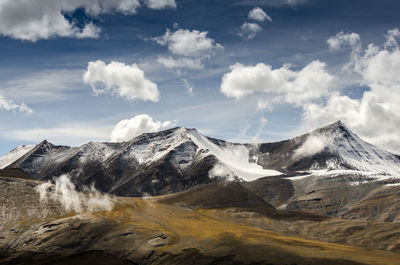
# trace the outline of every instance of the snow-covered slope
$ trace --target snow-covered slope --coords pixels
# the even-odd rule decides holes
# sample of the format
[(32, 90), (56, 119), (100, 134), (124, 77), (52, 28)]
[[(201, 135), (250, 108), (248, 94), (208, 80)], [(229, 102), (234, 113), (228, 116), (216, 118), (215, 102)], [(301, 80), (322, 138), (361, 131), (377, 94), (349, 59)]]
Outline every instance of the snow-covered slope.
[(350, 130), (341, 122), (338, 122), (310, 133), (306, 141), (295, 151), (295, 155), (299, 160), (304, 156), (310, 155), (309, 144), (314, 142), (312, 149), (318, 147), (319, 151), (311, 155), (316, 155), (321, 152), (328, 152), (332, 154), (324, 166), (316, 163), (311, 166), (311, 170), (337, 170), (353, 170), (379, 175), (382, 177), (396, 177), (400, 178), (400, 161), (399, 157), (384, 150), (376, 147), (364, 141)]
[(2, 169), (11, 164), (18, 159), (27, 153), (35, 147), (35, 145), (21, 145), (12, 150), (8, 153), (0, 158), (0, 169)]
[(273, 168), (290, 174), (300, 171), (306, 171), (315, 175), (348, 174), (357, 174), (369, 176), (374, 176), (378, 178), (400, 178), (400, 157), (384, 150), (376, 147), (364, 141), (345, 126), (342, 122), (339, 121), (307, 134), (277, 143), (266, 143), (260, 145), (260, 156), (258, 162), (265, 168)]
[(259, 165), (255, 163), (249, 163), (250, 159), (249, 150), (246, 145), (227, 143), (223, 146), (219, 146), (211, 141), (206, 137), (202, 135), (195, 130), (190, 130), (189, 135), (190, 139), (202, 150), (206, 151), (210, 155), (214, 155), (225, 168), (229, 172), (231, 172), (238, 177), (243, 180), (248, 181), (252, 181), (262, 177), (271, 176), (275, 176), (283, 174), (275, 170), (270, 170), (264, 169)]

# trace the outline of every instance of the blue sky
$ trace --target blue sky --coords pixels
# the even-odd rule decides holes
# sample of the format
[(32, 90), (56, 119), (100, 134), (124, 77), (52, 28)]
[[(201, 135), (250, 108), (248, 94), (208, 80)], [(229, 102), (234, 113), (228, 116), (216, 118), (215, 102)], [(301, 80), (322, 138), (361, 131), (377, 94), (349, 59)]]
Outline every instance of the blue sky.
[[(56, 5), (37, 0), (5, 0), (0, 5), (0, 125), (0, 155), (21, 144), (32, 144), (47, 139), (56, 144), (79, 145), (89, 141), (126, 140), (144, 131), (155, 131), (174, 126), (194, 127), (206, 135), (232, 141), (272, 141), (281, 140), (340, 119), (364, 139), (395, 152), (400, 151), (400, 137), (395, 133), (400, 127), (397, 75), (400, 69), (398, 37), (400, 1), (342, 0), (244, 0), (240, 1), (122, 0), (60, 1)], [(251, 17), (248, 13), (256, 8), (262, 12), (259, 17)], [(377, 49), (368, 50), (369, 43)]]

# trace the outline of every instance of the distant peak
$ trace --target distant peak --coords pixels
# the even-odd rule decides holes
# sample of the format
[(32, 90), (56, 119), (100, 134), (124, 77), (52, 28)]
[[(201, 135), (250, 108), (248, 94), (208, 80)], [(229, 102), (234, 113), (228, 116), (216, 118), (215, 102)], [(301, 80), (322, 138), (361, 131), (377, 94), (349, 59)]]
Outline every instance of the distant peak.
[(38, 144), (38, 146), (49, 145), (53, 146), (53, 144), (46, 140), (44, 140)]
[(333, 123), (323, 127), (319, 129), (316, 130), (319, 131), (332, 131), (336, 130), (345, 131), (351, 132), (351, 131), (345, 124), (345, 123), (340, 120), (337, 121)]

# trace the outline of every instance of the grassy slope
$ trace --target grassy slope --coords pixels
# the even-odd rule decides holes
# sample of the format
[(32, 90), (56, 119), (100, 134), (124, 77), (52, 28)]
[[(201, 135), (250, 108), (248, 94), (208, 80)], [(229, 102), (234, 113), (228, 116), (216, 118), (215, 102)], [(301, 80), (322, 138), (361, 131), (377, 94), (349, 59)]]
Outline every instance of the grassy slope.
[(224, 256), (235, 255), (234, 260), (244, 262), (251, 261), (255, 262), (266, 261), (275, 264), (295, 263), (300, 264), (320, 264), (324, 261), (328, 264), (395, 264), (400, 258), (400, 254), (339, 244), (328, 243), (280, 234), (238, 222), (228, 216), (222, 217), (221, 210), (205, 209), (192, 210), (158, 203), (152, 200), (132, 199), (133, 205), (129, 203), (118, 206), (111, 212), (95, 213), (96, 218), (109, 218), (120, 220), (123, 225), (132, 226), (144, 233), (156, 230), (169, 236), (168, 243), (158, 249), (157, 253), (165, 252), (177, 255), (185, 249), (195, 248), (201, 251), (205, 256)]
[[(248, 264), (253, 261), (262, 264), (398, 264), (400, 253), (375, 250), (379, 248), (400, 252), (399, 239), (400, 224), (356, 222), (332, 218), (319, 217), (311, 214), (282, 212), (265, 205), (265, 211), (259, 210), (261, 206), (257, 198), (236, 187), (235, 191), (223, 197), (241, 194), (249, 199), (251, 208), (242, 208), (238, 204), (235, 209), (224, 205), (224, 201), (217, 200), (218, 209), (206, 205), (217, 201), (208, 199), (211, 195), (207, 195), (210, 189), (200, 189), (193, 196), (188, 196), (188, 193), (144, 199), (138, 198), (118, 198), (114, 210), (80, 214), (64, 214), (24, 219), (14, 222), (8, 230), (0, 231), (0, 251), (0, 264), (29, 264), (31, 257), (41, 259), (34, 264), (48, 264), (49, 255), (53, 257), (52, 264), (86, 264), (76, 261), (88, 256), (95, 261), (96, 253), (103, 253), (108, 257), (116, 257), (117, 264), (124, 264), (128, 260), (143, 264)], [(23, 254), (5, 252), (7, 244)], [(193, 203), (203, 207), (189, 208)], [(370, 249), (350, 245), (370, 246)], [(206, 200), (198, 194), (209, 196)], [(230, 197), (229, 203), (237, 201)], [(27, 180), (20, 180), (21, 186)], [(95, 262), (98, 265), (108, 263)], [(29, 205), (21, 204), (22, 208)], [(16, 256), (10, 259), (11, 254)], [(329, 243), (321, 241), (338, 242)], [(214, 192), (222, 192), (218, 189)]]

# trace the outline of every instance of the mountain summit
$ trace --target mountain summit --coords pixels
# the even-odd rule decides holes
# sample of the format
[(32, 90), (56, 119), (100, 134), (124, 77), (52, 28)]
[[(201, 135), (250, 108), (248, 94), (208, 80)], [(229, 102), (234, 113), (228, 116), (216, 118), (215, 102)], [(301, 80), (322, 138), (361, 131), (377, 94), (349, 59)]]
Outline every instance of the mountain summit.
[(259, 159), (259, 163), (264, 167), (278, 169), (284, 172), (319, 170), (352, 170), (400, 177), (400, 157), (384, 150), (376, 147), (364, 141), (349, 129), (340, 121), (337, 122), (292, 139), (274, 143), (266, 143), (260, 145), (260, 151), (262, 154)]

